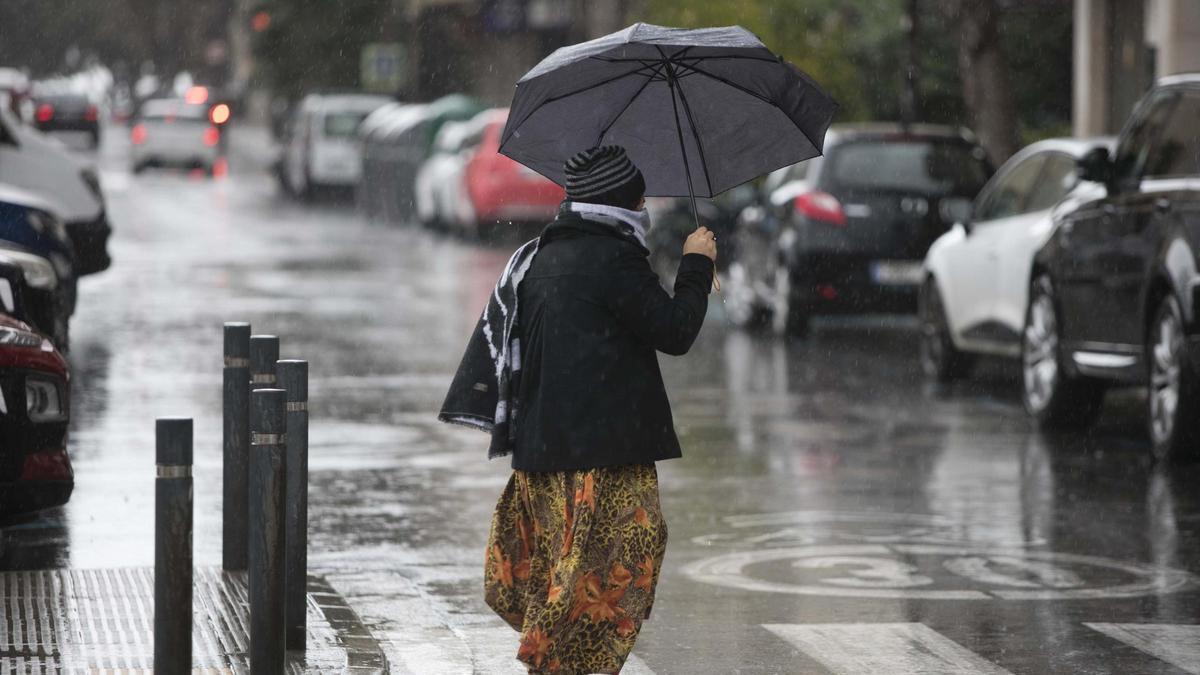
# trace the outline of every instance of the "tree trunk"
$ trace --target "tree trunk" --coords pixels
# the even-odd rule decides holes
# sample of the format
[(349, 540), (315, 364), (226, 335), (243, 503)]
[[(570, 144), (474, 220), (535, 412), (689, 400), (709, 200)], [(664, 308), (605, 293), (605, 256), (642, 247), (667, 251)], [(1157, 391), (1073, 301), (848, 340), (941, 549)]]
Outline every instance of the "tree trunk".
[(996, 0), (957, 0), (957, 15), (960, 34), (959, 51), (959, 67), (965, 102), (971, 126), (994, 164), (999, 165), (1019, 149), (1014, 102), (1011, 87), (1009, 67), (1001, 44), (999, 28), (1001, 13)]

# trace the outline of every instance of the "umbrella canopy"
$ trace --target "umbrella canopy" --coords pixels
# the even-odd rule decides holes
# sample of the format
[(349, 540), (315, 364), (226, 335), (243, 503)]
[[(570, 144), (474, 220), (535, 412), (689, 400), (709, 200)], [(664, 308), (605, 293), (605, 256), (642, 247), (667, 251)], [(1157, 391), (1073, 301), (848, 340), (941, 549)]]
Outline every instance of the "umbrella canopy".
[(819, 156), (836, 104), (812, 79), (769, 51), (754, 35), (742, 28), (677, 29), (638, 23), (614, 34), (555, 51), (519, 80), (499, 151), (561, 185), (565, 184), (564, 162), (578, 151), (600, 145), (621, 144), (644, 174), (648, 196), (713, 196), (774, 169)]

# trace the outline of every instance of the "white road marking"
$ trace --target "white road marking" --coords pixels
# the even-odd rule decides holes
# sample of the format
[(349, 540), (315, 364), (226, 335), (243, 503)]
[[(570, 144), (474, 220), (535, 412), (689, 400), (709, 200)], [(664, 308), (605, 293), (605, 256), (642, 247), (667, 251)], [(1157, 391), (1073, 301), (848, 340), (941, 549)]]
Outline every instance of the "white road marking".
[(893, 675), (1012, 675), (1008, 672), (921, 623), (880, 623), (876, 624), (769, 624), (763, 626), (826, 667), (835, 675), (870, 675), (878, 673)]
[(1200, 675), (1200, 625), (1151, 624), (1129, 623), (1120, 624), (1112, 623), (1083, 623), (1088, 627), (1155, 657), (1189, 673)]

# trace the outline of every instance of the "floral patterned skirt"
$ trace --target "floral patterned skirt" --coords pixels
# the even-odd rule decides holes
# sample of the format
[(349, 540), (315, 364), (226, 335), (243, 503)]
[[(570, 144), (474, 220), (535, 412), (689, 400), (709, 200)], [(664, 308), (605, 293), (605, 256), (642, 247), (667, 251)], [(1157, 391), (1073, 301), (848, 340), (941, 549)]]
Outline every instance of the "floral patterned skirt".
[(489, 606), (522, 635), (517, 656), (532, 672), (565, 675), (619, 672), (633, 647), (643, 620), (649, 617), (668, 535), (659, 504), (657, 473), (653, 464), (563, 472), (514, 472), (499, 500), (492, 521), (485, 566), (485, 598)]

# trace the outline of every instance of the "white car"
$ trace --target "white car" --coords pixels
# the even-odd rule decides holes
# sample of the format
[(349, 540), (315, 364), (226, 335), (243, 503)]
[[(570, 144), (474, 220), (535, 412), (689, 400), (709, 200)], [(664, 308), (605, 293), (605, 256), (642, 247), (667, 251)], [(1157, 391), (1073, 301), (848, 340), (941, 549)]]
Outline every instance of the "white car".
[(944, 383), (966, 376), (977, 354), (1019, 358), (1021, 351), (1021, 335), (1027, 309), (1030, 278), (1034, 256), (1052, 234), (1052, 209), (1063, 200), (1072, 201), (1103, 187), (1078, 181), (1076, 160), (1095, 146), (1112, 144), (1111, 139), (1052, 139), (1031, 144), (1009, 159), (981, 190), (970, 212), (931, 245), (924, 262), (924, 280), (919, 299), (921, 330), (921, 361), (927, 375)]
[(131, 159), (133, 172), (138, 173), (151, 166), (176, 166), (200, 168), (211, 174), (220, 156), (220, 144), (221, 129), (209, 120), (209, 106), (202, 104), (193, 104), (180, 99), (153, 99), (144, 103), (131, 130)]
[(362, 154), (358, 139), (358, 126), (374, 111), (392, 102), (388, 97), (357, 94), (335, 95), (310, 94), (301, 100), (287, 124), (281, 160), (280, 178), (285, 189), (295, 196), (306, 196), (315, 188), (326, 186), (351, 187), (358, 183), (362, 172)]

